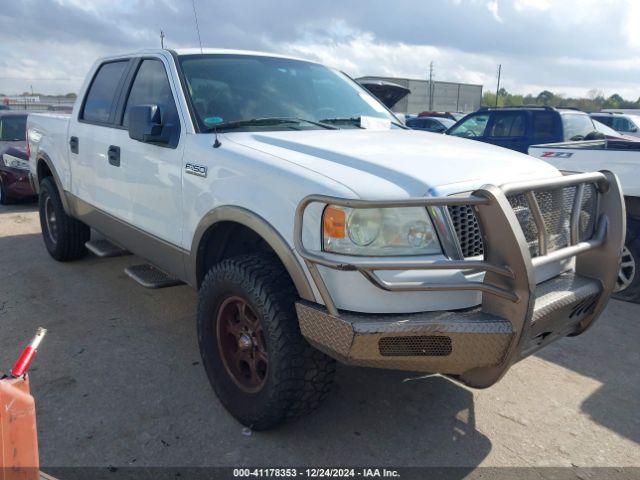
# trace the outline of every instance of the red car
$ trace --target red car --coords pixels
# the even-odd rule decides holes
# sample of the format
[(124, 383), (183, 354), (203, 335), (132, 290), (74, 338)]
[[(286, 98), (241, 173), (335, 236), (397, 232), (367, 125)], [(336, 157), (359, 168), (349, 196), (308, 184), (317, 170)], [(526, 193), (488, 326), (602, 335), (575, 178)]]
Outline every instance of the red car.
[(0, 113), (0, 204), (6, 204), (12, 201), (33, 198), (36, 194), (31, 185), (29, 178), (29, 165), (26, 147), (26, 126), (27, 112), (3, 110)]

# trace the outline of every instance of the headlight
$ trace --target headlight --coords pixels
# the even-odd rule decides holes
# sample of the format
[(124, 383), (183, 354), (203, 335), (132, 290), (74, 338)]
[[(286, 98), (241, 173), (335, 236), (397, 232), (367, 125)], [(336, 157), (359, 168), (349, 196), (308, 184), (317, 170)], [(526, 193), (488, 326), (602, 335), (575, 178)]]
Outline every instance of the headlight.
[(441, 248), (426, 208), (420, 207), (355, 209), (330, 205), (323, 211), (323, 247), (325, 251), (350, 255), (379, 256), (423, 255), (441, 253)]
[(7, 167), (23, 170), (28, 170), (30, 169), (28, 161), (19, 158), (8, 154), (2, 155), (4, 163)]

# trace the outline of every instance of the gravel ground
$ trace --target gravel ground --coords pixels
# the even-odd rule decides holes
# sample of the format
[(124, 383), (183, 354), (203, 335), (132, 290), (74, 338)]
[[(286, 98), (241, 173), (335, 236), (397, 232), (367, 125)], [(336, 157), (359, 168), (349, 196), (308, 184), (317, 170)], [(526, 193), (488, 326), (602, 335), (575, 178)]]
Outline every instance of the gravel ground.
[(198, 353), (195, 326), (196, 293), (187, 286), (148, 291), (127, 278), (122, 269), (140, 260), (132, 256), (101, 260), (91, 256), (78, 262), (62, 264), (50, 259), (43, 246), (35, 205), (0, 206), (0, 366), (6, 370), (39, 325), (50, 330), (32, 371), (32, 390), (38, 402), (38, 421), (42, 466), (56, 466), (355, 465), (494, 467), (563, 466), (640, 466), (640, 305), (611, 301), (599, 323), (581, 337), (564, 339), (516, 365), (497, 386), (481, 391), (468, 389), (440, 377), (412, 378), (404, 373), (339, 366), (335, 390), (318, 413), (269, 433), (247, 432), (226, 413), (209, 387)]

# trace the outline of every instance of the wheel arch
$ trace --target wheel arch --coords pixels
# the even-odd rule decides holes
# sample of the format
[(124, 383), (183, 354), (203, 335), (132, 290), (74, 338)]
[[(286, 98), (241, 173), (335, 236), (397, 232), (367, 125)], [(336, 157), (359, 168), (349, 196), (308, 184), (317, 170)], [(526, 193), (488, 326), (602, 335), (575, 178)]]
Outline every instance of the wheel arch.
[(262, 241), (272, 251), (277, 255), (290, 277), (300, 297), (306, 300), (316, 301), (312, 288), (302, 267), (291, 248), (279, 232), (265, 219), (245, 208), (236, 206), (220, 206), (209, 212), (201, 221), (196, 230), (192, 244), (191, 253), (191, 262), (188, 273), (191, 277), (189, 282), (198, 289), (213, 259), (219, 260), (225, 258), (224, 253), (239, 235), (250, 236), (255, 235), (254, 239)]
[(45, 178), (50, 176), (54, 179), (64, 210), (67, 215), (71, 215), (69, 206), (62, 183), (53, 163), (46, 153), (39, 151), (36, 162), (36, 182), (34, 182), (37, 193), (39, 193), (40, 187), (40, 182)]

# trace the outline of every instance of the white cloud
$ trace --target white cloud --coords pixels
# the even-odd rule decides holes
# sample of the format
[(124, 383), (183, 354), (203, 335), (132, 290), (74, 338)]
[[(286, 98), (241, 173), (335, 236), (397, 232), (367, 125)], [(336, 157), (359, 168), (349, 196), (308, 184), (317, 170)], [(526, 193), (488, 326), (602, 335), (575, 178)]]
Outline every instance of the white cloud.
[(514, 7), (516, 11), (528, 11), (526, 10), (544, 11), (551, 9), (552, 4), (551, 0), (514, 0)]
[(623, 26), (623, 31), (627, 38), (628, 46), (635, 49), (640, 49), (640, 2), (637, 0), (630, 0), (628, 5), (625, 9), (625, 20)]
[[(343, 0), (327, 5), (309, 0), (234, 1), (221, 8), (213, 2), (196, 0), (203, 43), (209, 46), (273, 51), (311, 58), (335, 66), (354, 76), (367, 74), (424, 78), (428, 76), (429, 62), (434, 60), (436, 79), (483, 84), (486, 90), (495, 89), (497, 63), (503, 64), (503, 84), (510, 92), (537, 93), (543, 88), (580, 96), (594, 87), (608, 94), (618, 92), (631, 99), (640, 97), (640, 0), (433, 0), (429, 1), (395, 0), (391, 11), (387, 0), (371, 0), (365, 4), (358, 0)], [(171, 47), (197, 45), (190, 0), (23, 0), (4, 4), (0, 19), (0, 93), (25, 92), (32, 83), (35, 90), (62, 94), (78, 88), (87, 69), (96, 58), (107, 54), (158, 46), (160, 27), (167, 33), (166, 44)]]
[(499, 9), (498, 0), (492, 0), (487, 3), (487, 7), (496, 21), (500, 23), (504, 22), (499, 13)]

